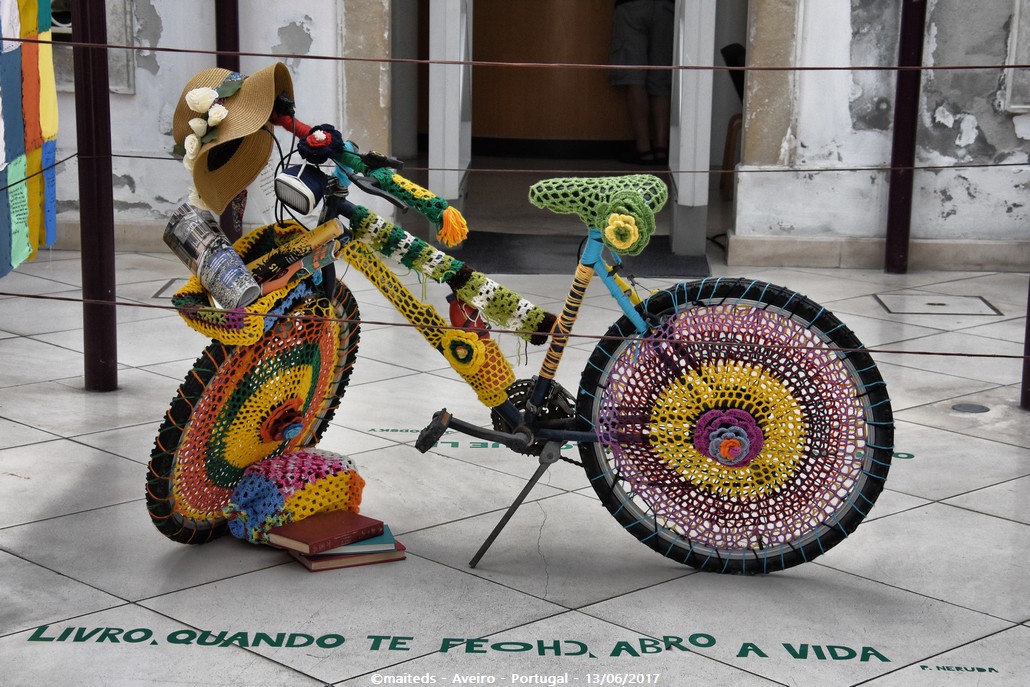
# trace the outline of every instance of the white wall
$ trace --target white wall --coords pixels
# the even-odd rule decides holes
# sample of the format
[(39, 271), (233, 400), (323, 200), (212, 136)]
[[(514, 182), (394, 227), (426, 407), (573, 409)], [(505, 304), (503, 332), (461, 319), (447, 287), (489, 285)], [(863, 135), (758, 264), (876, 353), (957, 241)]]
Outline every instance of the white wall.
[[(189, 176), (179, 161), (171, 157), (171, 121), (177, 99), (190, 75), (215, 64), (215, 56), (143, 50), (136, 55), (135, 95), (111, 94), (115, 215), (119, 249), (134, 248), (136, 238), (151, 246), (156, 231), (163, 227), (168, 215), (186, 196)], [(350, 28), (345, 27), (343, 4), (321, 0), (293, 0), (290, 4), (268, 0), (246, 0), (240, 3), (240, 51), (278, 55), (336, 56), (344, 54), (344, 36), (351, 32), (363, 35), (388, 34), (390, 24), (380, 19), (383, 7), (389, 8), (389, 0), (349, 3)], [(339, 61), (282, 57), (293, 77), (299, 118), (311, 124), (333, 123), (365, 149), (389, 149), (389, 129), (386, 117), (365, 117), (362, 121), (344, 122), (344, 98), (367, 99), (376, 107), (389, 107), (389, 85), (358, 89), (348, 93), (344, 66)], [(214, 3), (176, 0), (134, 0), (133, 22), (136, 45), (147, 48), (215, 50)], [(58, 170), (59, 245), (74, 245), (78, 239), (78, 193), (77, 166), (73, 160)], [(59, 94), (60, 126), (58, 160), (76, 150), (75, 101), (72, 93)], [(275, 62), (277, 57), (244, 57), (240, 60), (244, 75)], [(253, 203), (248, 209), (248, 222), (261, 222)], [(357, 13), (358, 5), (370, 4), (377, 12)], [(117, 156), (158, 157), (162, 159), (136, 159)]]
[[(744, 161), (738, 175), (736, 226), (729, 259), (736, 264), (768, 264), (763, 253), (778, 264), (803, 264), (810, 259), (826, 265), (827, 254), (809, 250), (819, 239), (838, 242), (881, 240), (886, 235), (888, 172), (860, 168), (890, 166), (892, 133), (888, 125), (876, 124), (875, 113), (856, 111), (855, 103), (870, 91), (889, 94), (886, 107), (893, 108), (894, 72), (798, 71), (788, 105), (790, 116), (787, 130), (777, 129), (780, 160)], [(957, 169), (916, 171), (912, 220), (912, 240), (956, 244), (940, 258), (971, 261), (954, 266), (1017, 268), (1030, 252), (1030, 203), (1025, 202), (1030, 173), (1026, 167), (989, 167), (993, 164), (1027, 162), (1027, 140), (1017, 135), (1017, 122), (1012, 114), (999, 111), (996, 99), (1002, 88), (1001, 69), (924, 71), (916, 165), (925, 166), (973, 165)], [(795, 65), (804, 66), (896, 65), (897, 19), (901, 0), (869, 0), (860, 4), (844, 0), (799, 0), (796, 23)], [(1004, 59), (1013, 4), (1007, 0), (978, 4), (975, 14), (960, 0), (937, 0), (929, 4), (924, 65), (999, 65)], [(883, 251), (865, 250), (861, 266), (875, 266)], [(751, 40), (764, 40), (759, 28)], [(780, 171), (800, 167), (802, 172)], [(781, 248), (771, 248), (780, 239)]]

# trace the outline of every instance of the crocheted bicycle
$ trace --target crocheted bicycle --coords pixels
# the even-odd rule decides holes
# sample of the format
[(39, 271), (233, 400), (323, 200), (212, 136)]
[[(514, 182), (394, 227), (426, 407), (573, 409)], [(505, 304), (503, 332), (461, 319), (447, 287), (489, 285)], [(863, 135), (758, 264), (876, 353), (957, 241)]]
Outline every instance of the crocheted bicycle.
[[(186, 322), (215, 339), (200, 357), (171, 405), (149, 464), (148, 507), (158, 529), (177, 542), (202, 543), (225, 533), (230, 521), (225, 508), (245, 469), (267, 458), (315, 446), (337, 408), (355, 362), (360, 325), (358, 306), (347, 285), (335, 278), (333, 259), (341, 259), (367, 277), (468, 383), (491, 414), (492, 429), (437, 411), (415, 445), (425, 453), (449, 428), (539, 459), (539, 468), (470, 563), (474, 566), (567, 442), (578, 444), (580, 460), (600, 500), (628, 532), (659, 554), (704, 571), (761, 575), (814, 559), (852, 533), (881, 493), (893, 452), (893, 421), (888, 394), (875, 363), (852, 332), (827, 309), (786, 288), (750, 279), (710, 278), (684, 282), (642, 296), (619, 274), (620, 256), (643, 251), (668, 192), (654, 175), (547, 179), (529, 189), (533, 205), (582, 218), (587, 236), (561, 313), (552, 315), (459, 260), (348, 199), (353, 185), (413, 207), (438, 227), (443, 244), (462, 240), (465, 220), (442, 199), (399, 175), (400, 164), (378, 153), (362, 153), (330, 126), (307, 127), (283, 104), (273, 121), (296, 134), (302, 156), (322, 202), (321, 221), (312, 232), (294, 221), (276, 223), (246, 235), (235, 246), (265, 292), (256, 303), (233, 311), (214, 309), (195, 279), (174, 300)], [(590, 280), (598, 277), (623, 311), (590, 355), (575, 396), (554, 380)], [(537, 376), (519, 381), (486, 328), (491, 325), (548, 348)], [(390, 260), (452, 289), (451, 323), (416, 297), (386, 265)], [(296, 197), (297, 184), (283, 183), (278, 196), (287, 207), (310, 208), (310, 199)]]

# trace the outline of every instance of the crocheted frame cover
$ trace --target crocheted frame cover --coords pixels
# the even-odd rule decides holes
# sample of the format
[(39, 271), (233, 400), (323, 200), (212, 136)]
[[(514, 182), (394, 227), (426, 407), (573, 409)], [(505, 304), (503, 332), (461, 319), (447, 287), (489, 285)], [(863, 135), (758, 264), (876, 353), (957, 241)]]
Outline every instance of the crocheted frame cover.
[(413, 324), (430, 345), (440, 351), (451, 365), (475, 391), (479, 400), (492, 409), (507, 400), (506, 390), (515, 380), (514, 371), (494, 340), (479, 338), (475, 333), (452, 328), (432, 305), (421, 302), (362, 242), (352, 241), (345, 246), (342, 255), (345, 260), (366, 276), (409, 322)]
[(481, 273), (474, 271), (462, 262), (439, 250), (401, 228), (379, 217), (365, 208), (359, 207), (352, 217), (350, 224), (354, 237), (380, 254), (439, 283), (445, 283), (452, 287), (458, 299), (480, 310), (484, 318), (493, 325), (517, 332), (519, 337), (537, 345), (545, 343), (556, 317)]

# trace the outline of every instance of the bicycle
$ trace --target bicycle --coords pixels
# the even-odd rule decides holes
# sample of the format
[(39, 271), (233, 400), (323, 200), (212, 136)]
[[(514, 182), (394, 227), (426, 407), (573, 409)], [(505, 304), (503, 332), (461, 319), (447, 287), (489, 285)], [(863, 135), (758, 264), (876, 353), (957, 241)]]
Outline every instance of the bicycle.
[[(444, 252), (347, 199), (350, 185), (416, 208), (440, 227), (464, 222), (446, 202), (399, 175), (400, 163), (377, 153), (361, 153), (349, 143), (332, 157), (332, 175), (315, 171), (323, 209), (315, 230), (284, 220), (243, 236), (236, 248), (264, 286), (262, 299), (242, 312), (213, 309), (198, 284), (186, 285), (175, 305), (190, 325), (215, 337), (178, 390), (155, 441), (147, 484), (148, 509), (159, 530), (175, 541), (201, 544), (225, 533), (224, 501), (243, 468), (258, 460), (317, 443), (338, 406), (356, 359), (361, 316), (352, 292), (335, 275), (333, 260), (341, 259), (365, 275), (472, 387), (491, 415), (492, 429), (459, 419), (444, 409), (436, 412), (414, 446), (425, 453), (450, 429), (538, 458), (540, 466), (469, 564), (474, 567), (547, 468), (561, 458), (561, 446), (578, 443), (581, 464), (601, 502), (630, 534), (661, 555), (708, 572), (762, 575), (816, 559), (854, 531), (881, 493), (893, 452), (893, 422), (888, 393), (876, 365), (854, 334), (828, 310), (788, 288), (745, 278), (711, 278), (682, 282), (642, 296), (619, 272), (621, 255), (642, 251), (668, 193), (662, 180), (652, 176), (547, 179), (532, 186), (529, 200), (539, 207), (580, 216), (588, 230), (561, 313), (552, 315)], [(623, 311), (595, 346), (574, 396), (554, 380), (588, 286), (596, 275)], [(488, 332), (491, 325), (548, 348), (538, 375), (520, 381)], [(414, 296), (384, 262), (387, 257), (452, 290), (452, 323)], [(278, 194), (285, 207), (311, 208), (294, 175)], [(313, 131), (288, 112), (272, 121), (303, 137)]]

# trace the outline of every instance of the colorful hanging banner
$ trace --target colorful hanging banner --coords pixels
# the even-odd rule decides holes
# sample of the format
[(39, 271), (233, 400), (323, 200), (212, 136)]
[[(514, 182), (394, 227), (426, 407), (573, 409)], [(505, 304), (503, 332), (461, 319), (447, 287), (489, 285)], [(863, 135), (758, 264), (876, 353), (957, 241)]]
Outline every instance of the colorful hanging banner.
[(56, 143), (58, 128), (57, 101), (51, 38), (51, 0), (0, 0), (0, 33), (3, 39), (0, 54), (0, 278), (26, 260), (33, 258), (39, 247), (52, 245), (56, 238)]

